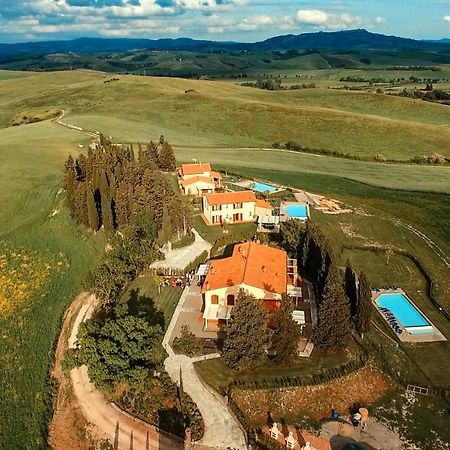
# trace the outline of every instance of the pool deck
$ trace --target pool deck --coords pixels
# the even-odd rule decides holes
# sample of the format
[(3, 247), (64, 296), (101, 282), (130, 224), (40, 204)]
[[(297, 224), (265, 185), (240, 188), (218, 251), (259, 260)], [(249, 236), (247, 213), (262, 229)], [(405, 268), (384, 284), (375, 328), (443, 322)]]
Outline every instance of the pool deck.
[[(254, 180), (254, 181), (244, 179), (244, 180), (234, 182), (230, 182), (236, 186), (243, 188), (254, 190), (253, 187), (253, 183), (256, 182), (269, 185), (274, 187), (276, 189), (275, 190), (267, 192), (269, 196), (274, 193), (279, 192), (285, 189), (284, 187), (276, 184), (263, 181)], [(263, 192), (257, 191), (256, 192), (262, 193)]]
[[(286, 221), (290, 219), (296, 219), (300, 220), (304, 222), (308, 220), (310, 217), (310, 212), (308, 203), (303, 203), (291, 201), (283, 201), (280, 205), (280, 221), (282, 222)], [(290, 217), (285, 208), (289, 206), (306, 206), (307, 213), (307, 217)]]
[(426, 319), (434, 329), (434, 332), (423, 334), (409, 334), (407, 330), (397, 321), (399, 326), (403, 331), (403, 333), (399, 335), (392, 329), (392, 331), (400, 341), (404, 342), (413, 343), (433, 342), (446, 341), (447, 339), (432, 322), (402, 289), (394, 289), (379, 289), (376, 291), (372, 291), (372, 302), (379, 313), (388, 324), (387, 317), (381, 312), (375, 300), (382, 295), (387, 294), (402, 294), (406, 296), (411, 303)]

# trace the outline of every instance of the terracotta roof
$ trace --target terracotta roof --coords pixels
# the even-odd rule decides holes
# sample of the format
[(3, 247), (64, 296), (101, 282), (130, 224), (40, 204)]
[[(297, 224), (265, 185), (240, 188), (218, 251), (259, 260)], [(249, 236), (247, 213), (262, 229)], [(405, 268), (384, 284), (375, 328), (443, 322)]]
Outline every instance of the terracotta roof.
[(266, 201), (262, 199), (256, 199), (256, 201), (255, 206), (258, 207), (268, 209), (273, 209), (272, 205)]
[(222, 179), (222, 175), (218, 172), (216, 171), (212, 171), (211, 174), (212, 177), (218, 179)]
[(185, 164), (181, 165), (181, 174), (184, 175), (189, 175), (202, 174), (205, 172), (211, 172), (211, 167), (210, 163), (204, 163), (202, 164)]
[(237, 285), (244, 284), (263, 289), (267, 291), (281, 294), (286, 292), (287, 284), (287, 253), (283, 250), (251, 242), (244, 242), (246, 243), (236, 244), (231, 257), (216, 260), (212, 260), (209, 270), (202, 288), (202, 292)]
[(192, 184), (199, 182), (208, 183), (206, 184), (214, 185), (214, 183), (212, 179), (208, 177), (202, 176), (196, 176), (185, 180), (181, 181), (182, 186), (185, 187)]
[(243, 191), (239, 192), (226, 192), (222, 193), (206, 194), (205, 197), (209, 205), (217, 205), (248, 202), (255, 202), (256, 200), (255, 194), (251, 191)]

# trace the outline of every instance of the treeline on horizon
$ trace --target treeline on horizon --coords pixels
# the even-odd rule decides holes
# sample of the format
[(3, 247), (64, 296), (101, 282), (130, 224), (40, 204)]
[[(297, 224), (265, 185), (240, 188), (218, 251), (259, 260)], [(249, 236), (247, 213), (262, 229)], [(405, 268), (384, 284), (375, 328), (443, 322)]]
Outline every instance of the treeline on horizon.
[(142, 212), (150, 213), (160, 231), (161, 242), (165, 242), (176, 235), (184, 235), (190, 228), (192, 222), (190, 211), (170, 180), (170, 172), (176, 171), (176, 159), (172, 148), (162, 135), (158, 143), (152, 141), (145, 146), (138, 144), (137, 154), (132, 145), (128, 146), (113, 144), (101, 134), (98, 142), (91, 145), (86, 156), (82, 154), (75, 159), (70, 155), (65, 163), (64, 181), (70, 212), (75, 221), (84, 225), (95, 232), (103, 227), (107, 233), (111, 233), (128, 225)]

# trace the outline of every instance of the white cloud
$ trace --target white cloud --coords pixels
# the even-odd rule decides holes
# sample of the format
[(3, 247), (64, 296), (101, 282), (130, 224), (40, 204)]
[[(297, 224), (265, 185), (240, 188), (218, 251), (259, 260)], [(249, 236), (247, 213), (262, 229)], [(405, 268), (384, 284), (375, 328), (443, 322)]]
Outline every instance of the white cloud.
[(444, 21), (449, 22), (450, 22), (450, 15), (446, 15), (448, 16), (444, 16)]
[(297, 11), (297, 21), (301, 24), (323, 28), (330, 29), (339, 29), (360, 26), (363, 22), (361, 18), (346, 13), (340, 14), (336, 14), (328, 13), (322, 10), (314, 9), (305, 9)]
[(300, 23), (315, 25), (322, 25), (326, 24), (326, 22), (330, 20), (330, 15), (323, 11), (319, 10), (299, 10), (297, 13), (297, 18)]
[(379, 16), (375, 18), (375, 23), (380, 24), (384, 24), (386, 23), (386, 19), (383, 17)]

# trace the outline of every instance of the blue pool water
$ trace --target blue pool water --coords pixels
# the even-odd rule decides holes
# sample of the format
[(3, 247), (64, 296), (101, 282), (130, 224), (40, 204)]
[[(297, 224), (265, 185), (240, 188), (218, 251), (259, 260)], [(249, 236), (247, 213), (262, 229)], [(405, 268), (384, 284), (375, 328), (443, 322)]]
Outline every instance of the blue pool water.
[(426, 318), (420, 313), (404, 294), (400, 293), (393, 293), (391, 294), (382, 294), (375, 300), (379, 307), (386, 308), (391, 311), (404, 328), (411, 327), (419, 327), (430, 326), (430, 324)]
[(269, 193), (277, 191), (278, 189), (277, 187), (267, 184), (258, 182), (254, 182), (253, 185), (253, 190), (259, 192), (263, 193), (264, 192), (269, 192)]
[(288, 217), (292, 218), (307, 219), (308, 217), (308, 210), (307, 205), (288, 205), (284, 207), (284, 210), (288, 216)]

